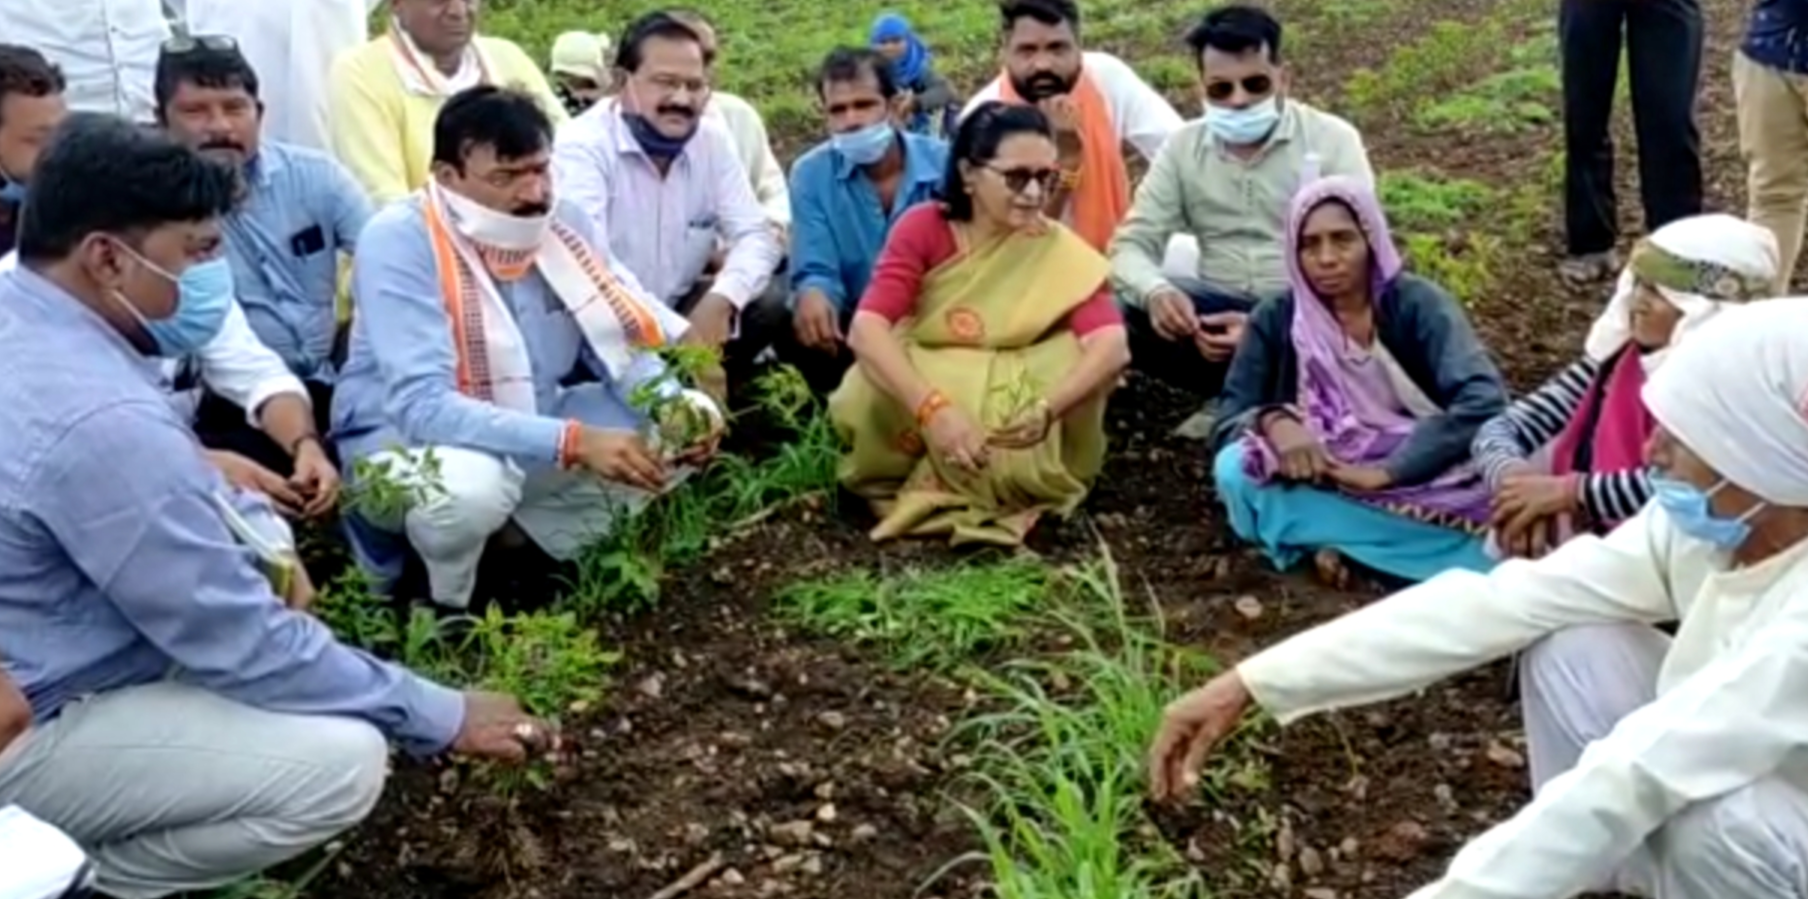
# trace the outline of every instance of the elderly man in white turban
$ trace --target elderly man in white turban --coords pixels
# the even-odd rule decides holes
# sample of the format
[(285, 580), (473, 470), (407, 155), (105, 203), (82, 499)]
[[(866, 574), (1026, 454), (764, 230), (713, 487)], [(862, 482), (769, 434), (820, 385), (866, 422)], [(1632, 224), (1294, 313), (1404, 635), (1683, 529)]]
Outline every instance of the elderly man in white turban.
[[(1285, 724), (1310, 713), (1407, 695), (1448, 676), (1529, 647), (1520, 660), (1534, 799), (1521, 812), (1468, 843), (1440, 880), (1411, 894), (1411, 899), (1566, 899), (1585, 892), (1613, 890), (1661, 899), (1749, 899), (1808, 896), (1808, 407), (1808, 299), (1786, 299), (1728, 308), (1693, 334), (1647, 382), (1643, 398), (1659, 426), (1647, 449), (1658, 482), (1651, 505), (1606, 536), (1581, 535), (1540, 560), (1510, 560), (1486, 575), (1454, 570), (1263, 651), (1169, 706), (1151, 751), (1152, 790), (1159, 799), (1175, 798), (1197, 782), (1197, 768), (1254, 703)], [(1681, 620), (1673, 640), (1652, 625)]]

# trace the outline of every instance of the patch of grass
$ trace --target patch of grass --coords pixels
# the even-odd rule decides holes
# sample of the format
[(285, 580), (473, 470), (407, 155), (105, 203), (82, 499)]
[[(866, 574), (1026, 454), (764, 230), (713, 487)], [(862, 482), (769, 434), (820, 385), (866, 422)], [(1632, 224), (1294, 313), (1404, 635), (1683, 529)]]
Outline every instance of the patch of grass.
[(1511, 133), (1556, 123), (1558, 115), (1554, 104), (1561, 89), (1560, 76), (1555, 65), (1545, 64), (1498, 73), (1452, 95), (1420, 108), (1414, 115), (1414, 124), (1427, 131), (1458, 130), (1475, 133)]
[(1487, 185), (1475, 180), (1442, 178), (1421, 170), (1401, 169), (1385, 171), (1379, 176), (1377, 190), (1392, 228), (1399, 232), (1423, 232), (1452, 230), (1472, 220), (1496, 201), (1497, 192)]
[[(975, 671), (976, 686), (997, 708), (957, 726), (950, 740), (971, 752), (971, 782), (980, 799), (965, 810), (980, 832), (986, 851), (959, 861), (984, 859), (1000, 899), (1054, 899), (1079, 896), (1154, 897), (1198, 896), (1208, 892), (1201, 872), (1190, 868), (1144, 819), (1144, 753), (1165, 706), (1178, 686), (1200, 682), (1219, 668), (1211, 658), (1164, 642), (1158, 622), (1140, 621), (1127, 610), (1113, 561), (1106, 555), (1100, 562), (1068, 572), (1074, 595), (1046, 621), (1067, 649), (1051, 658), (1016, 660), (997, 672)], [(1243, 739), (1235, 737), (1221, 748), (1203, 786), (1208, 796), (1222, 800), (1234, 792), (1266, 790), (1268, 770), (1241, 750)], [(1255, 881), (1259, 871), (1213, 871), (1214, 888)]]
[(780, 615), (819, 633), (878, 647), (897, 668), (951, 669), (982, 651), (1010, 643), (1023, 635), (1023, 621), (1043, 608), (1053, 588), (1049, 568), (1033, 560), (1013, 559), (1001, 562), (969, 564), (947, 569), (913, 569), (887, 576), (867, 571), (845, 572), (824, 580), (799, 582), (781, 590), (774, 601)]

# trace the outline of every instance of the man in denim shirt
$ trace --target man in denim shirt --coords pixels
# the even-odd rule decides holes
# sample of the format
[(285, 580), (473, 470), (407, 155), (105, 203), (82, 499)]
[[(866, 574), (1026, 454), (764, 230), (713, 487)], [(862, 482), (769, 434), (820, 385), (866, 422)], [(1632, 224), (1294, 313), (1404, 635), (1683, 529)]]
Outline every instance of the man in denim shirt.
[(1786, 292), (1802, 240), (1805, 204), (1808, 200), (1808, 0), (1756, 0), (1745, 42), (1734, 60), (1734, 75), (1741, 149), (1748, 163), (1749, 220), (1773, 231), (1780, 249), (1777, 291)]
[(315, 419), (293, 446), (279, 446), (253, 424), (247, 411), (215, 394), (205, 396), (197, 413), (196, 430), (209, 447), (234, 451), (285, 477), (303, 454), (326, 451), (322, 441), (336, 375), (334, 348), (338, 328), (336, 310), (340, 253), (350, 253), (371, 213), (370, 203), (349, 172), (326, 153), (260, 138), (264, 107), (259, 97), (259, 79), (231, 38), (215, 35), (174, 38), (163, 47), (154, 84), (158, 120), (175, 139), (241, 171), (243, 198), (222, 223), (239, 303), (257, 336), (307, 385)]
[(889, 63), (874, 50), (845, 48), (832, 51), (823, 62), (816, 82), (831, 136), (804, 154), (793, 166), (790, 187), (794, 231), (790, 272), (794, 339), (786, 355), (822, 393), (834, 388), (852, 360), (844, 345), (845, 330), (867, 285), (893, 222), (911, 206), (932, 199), (944, 176), (949, 148), (939, 139), (901, 131), (897, 126), (903, 101)]

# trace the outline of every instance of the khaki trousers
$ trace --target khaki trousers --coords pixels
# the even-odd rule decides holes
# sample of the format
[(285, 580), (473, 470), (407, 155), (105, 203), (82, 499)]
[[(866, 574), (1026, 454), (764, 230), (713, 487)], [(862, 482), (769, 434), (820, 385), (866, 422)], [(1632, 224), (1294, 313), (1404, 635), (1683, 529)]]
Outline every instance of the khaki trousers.
[(1779, 248), (1778, 295), (1786, 293), (1802, 243), (1805, 213), (1808, 209), (1808, 77), (1757, 64), (1742, 52), (1736, 54), (1733, 71), (1741, 151), (1748, 166), (1748, 219), (1774, 231)]

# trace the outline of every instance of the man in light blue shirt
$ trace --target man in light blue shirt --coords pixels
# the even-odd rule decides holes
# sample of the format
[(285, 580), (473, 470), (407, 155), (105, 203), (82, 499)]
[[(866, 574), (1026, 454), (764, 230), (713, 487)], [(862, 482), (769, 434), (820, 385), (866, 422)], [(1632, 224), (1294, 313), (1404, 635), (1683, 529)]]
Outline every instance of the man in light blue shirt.
[(887, 59), (868, 48), (843, 48), (832, 51), (822, 63), (817, 84), (831, 138), (802, 155), (793, 166), (790, 183), (793, 226), (791, 277), (795, 346), (786, 347), (786, 355), (822, 393), (834, 388), (853, 359), (844, 344), (845, 332), (893, 224), (910, 206), (933, 199), (945, 175), (948, 149), (940, 139), (900, 131), (896, 126), (906, 107)]
[(280, 446), (253, 423), (256, 417), (210, 390), (197, 411), (196, 430), (209, 447), (236, 452), (281, 475), (318, 479), (313, 469), (330, 457), (320, 437), (327, 422), (335, 373), (334, 353), (340, 253), (350, 254), (371, 213), (369, 202), (347, 169), (323, 152), (259, 138), (265, 111), (259, 96), (259, 80), (231, 37), (198, 35), (167, 42), (158, 61), (154, 88), (158, 121), (177, 140), (241, 171), (245, 193), (239, 205), (224, 220), (227, 257), (231, 263), (238, 300), (255, 334), (307, 385), (316, 421), (289, 446)]
[(96, 861), (101, 892), (124, 899), (141, 899), (220, 886), (297, 855), (354, 825), (373, 809), (385, 780), (387, 735), (417, 754), (445, 751), (516, 761), (551, 737), (509, 697), (458, 693), (340, 643), (320, 621), (287, 608), (225, 522), (226, 509), (247, 515), (267, 510), (259, 496), (231, 492), (150, 375), (158, 358), (187, 353), (211, 338), (231, 300), (231, 274), (221, 255), (221, 224), (237, 191), (235, 173), (151, 131), (106, 116), (79, 115), (67, 122), (37, 166), (20, 233), (20, 267), (0, 276), (0, 378), (10, 390), (0, 409), (0, 664), (32, 705), (34, 725), (0, 757), (0, 807), (16, 803), (77, 839)]
[[(526, 538), (554, 559), (569, 559), (608, 530), (616, 516), (675, 484), (666, 463), (699, 460), (712, 452), (724, 418), (708, 395), (678, 387), (653, 349), (681, 339), (690, 325), (606, 254), (610, 243), (575, 205), (555, 202), (551, 189), (552, 125), (535, 98), (516, 91), (480, 86), (452, 96), (438, 113), (431, 179), (424, 190), (384, 208), (366, 228), (352, 274), (357, 307), (347, 364), (335, 397), (333, 435), (355, 470), (384, 471), (401, 503), (356, 509), (348, 518), (358, 562), (393, 592), (411, 547), (424, 564), (432, 600), (441, 607), (467, 608), (473, 597), (479, 563), (492, 537)], [(665, 409), (696, 424), (656, 446), (641, 435), (649, 414)], [(564, 386), (579, 368), (595, 380)]]

